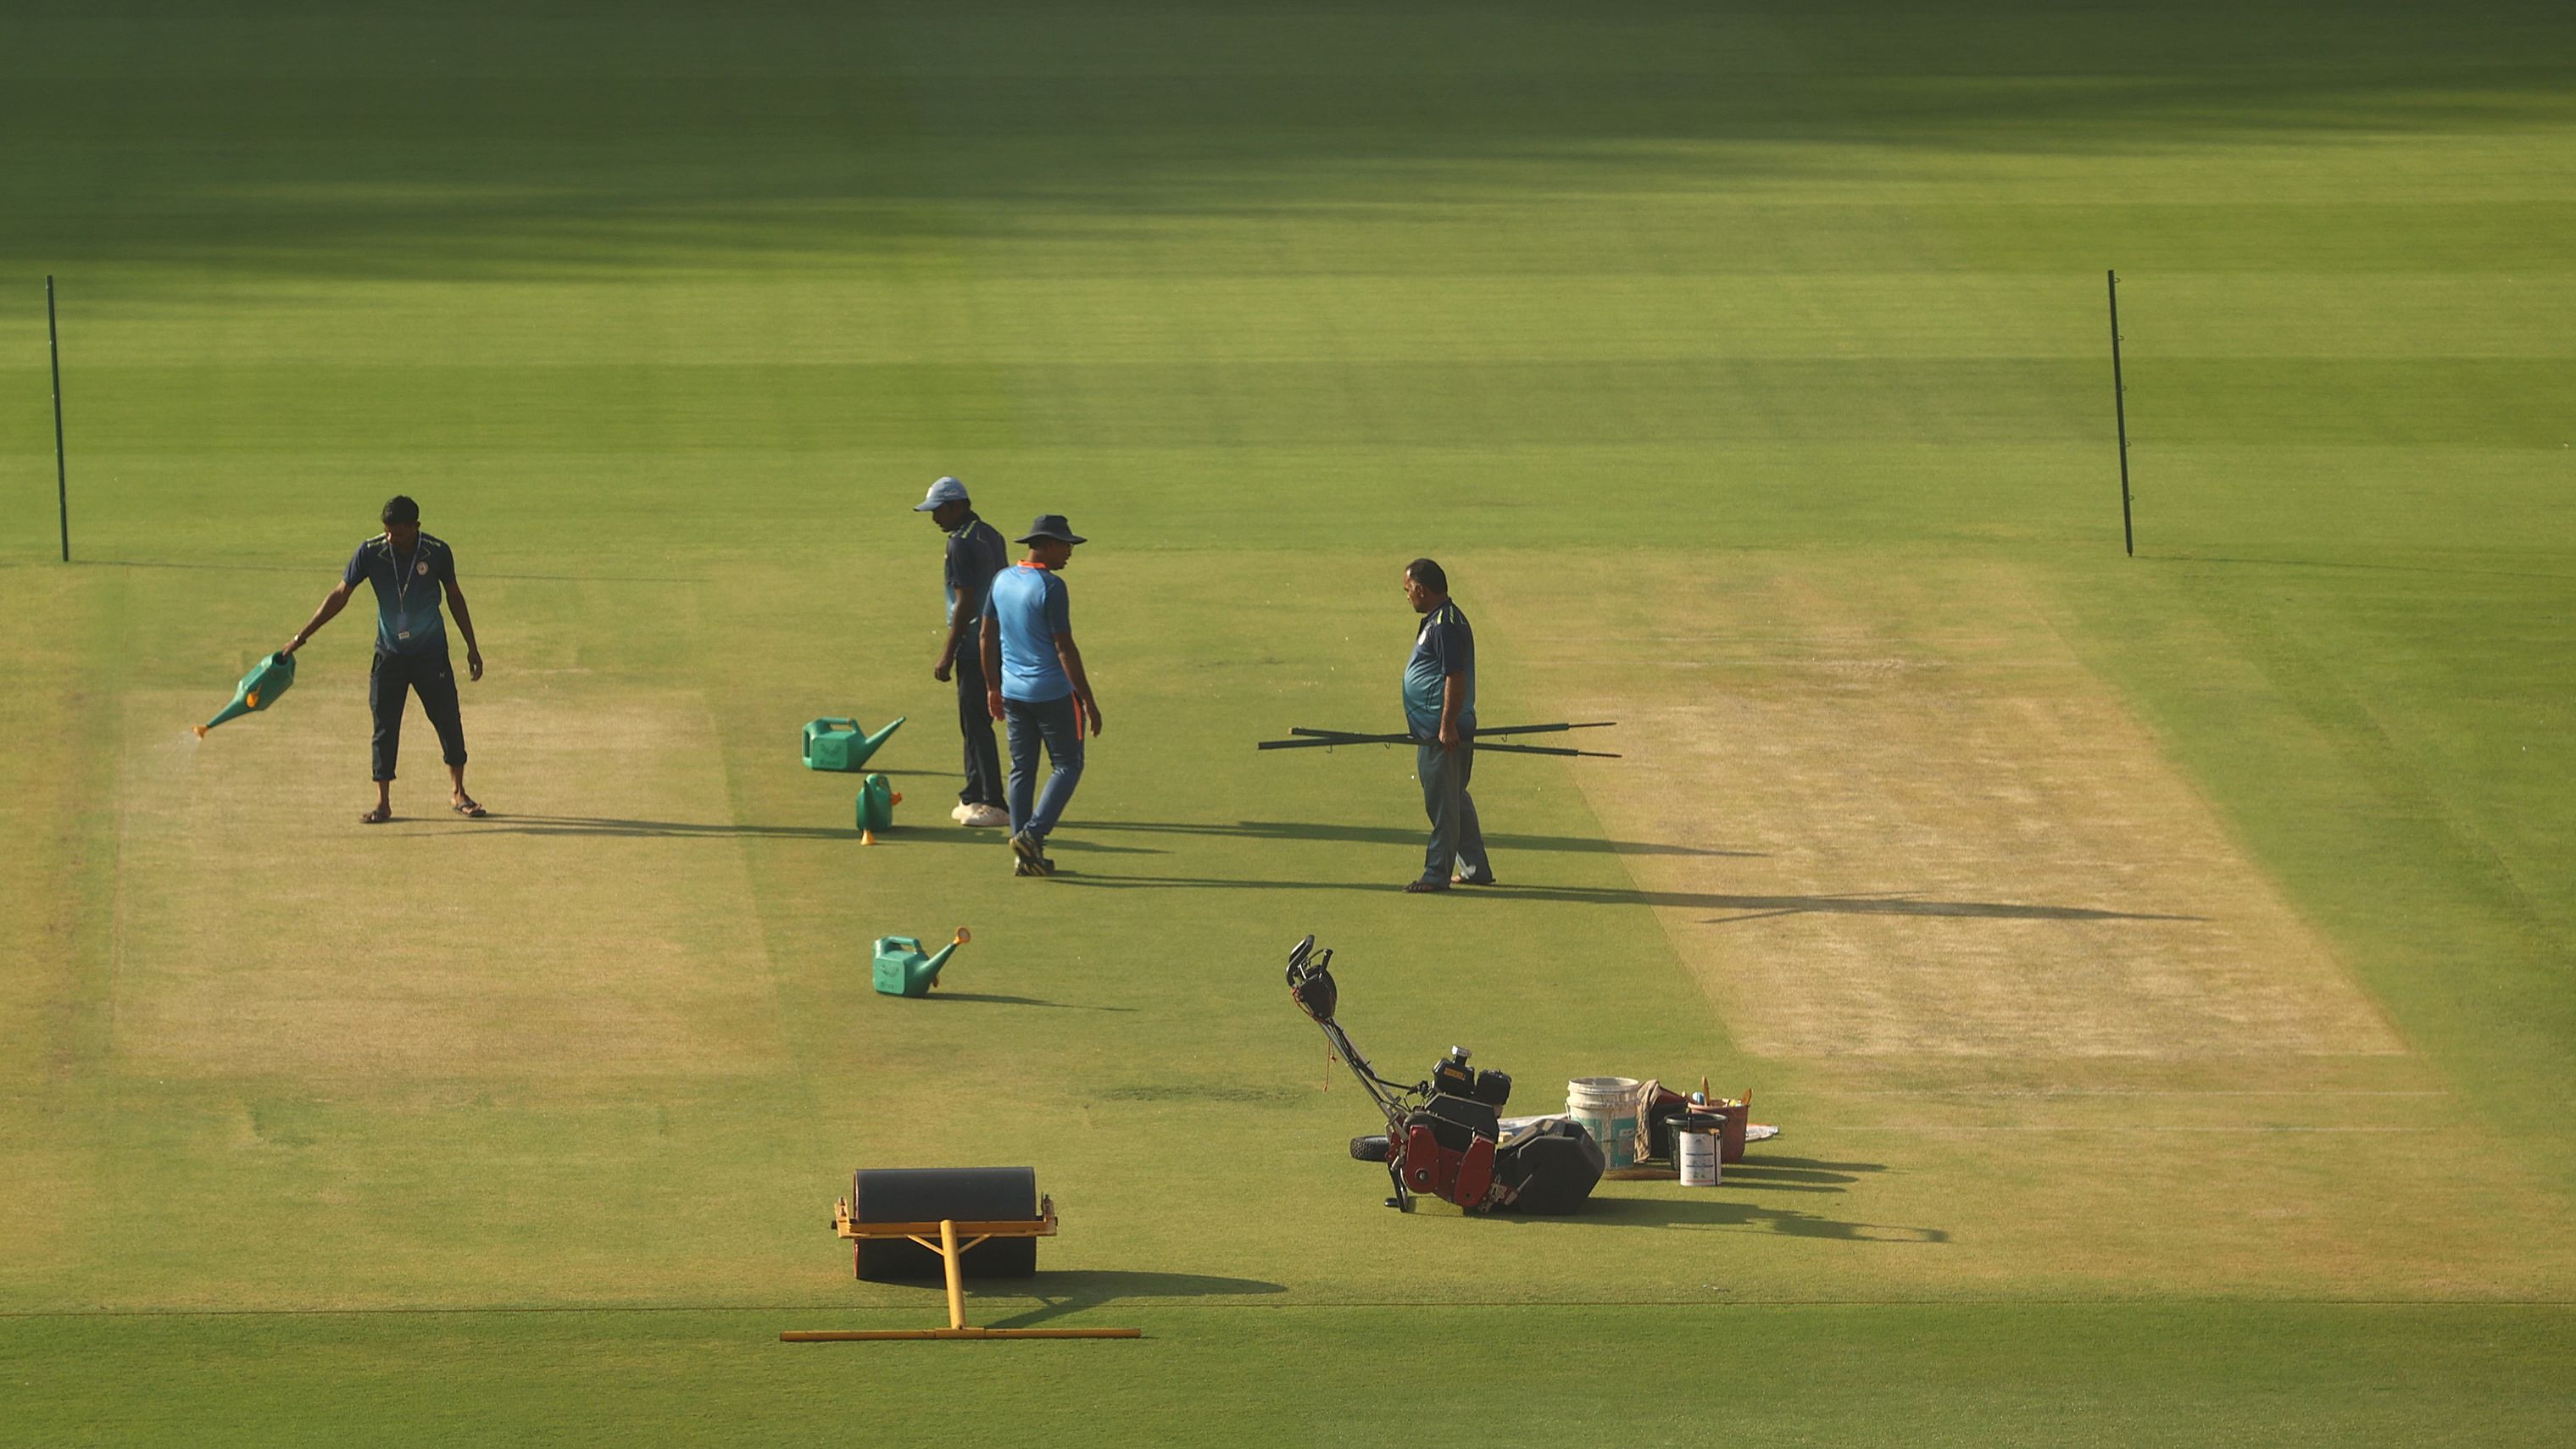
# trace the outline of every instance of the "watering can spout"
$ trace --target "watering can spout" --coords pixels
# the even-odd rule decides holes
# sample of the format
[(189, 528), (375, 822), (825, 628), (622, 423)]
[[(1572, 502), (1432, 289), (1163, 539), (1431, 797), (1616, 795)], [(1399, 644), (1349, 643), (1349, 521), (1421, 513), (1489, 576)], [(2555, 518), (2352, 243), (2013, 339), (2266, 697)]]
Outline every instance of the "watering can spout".
[(865, 750), (870, 753), (883, 744), (905, 721), (905, 717), (899, 717), (880, 730), (864, 737)]
[(935, 984), (941, 969), (959, 946), (967, 943), (972, 938), (967, 928), (959, 927), (951, 942), (929, 957), (923, 969), (929, 981)]

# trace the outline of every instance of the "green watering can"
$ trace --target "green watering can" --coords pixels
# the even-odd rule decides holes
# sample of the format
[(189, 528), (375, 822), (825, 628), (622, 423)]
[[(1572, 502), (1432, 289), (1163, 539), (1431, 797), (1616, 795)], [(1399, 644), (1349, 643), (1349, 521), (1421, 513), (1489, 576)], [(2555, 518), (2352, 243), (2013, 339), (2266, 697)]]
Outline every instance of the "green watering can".
[(894, 807), (903, 797), (893, 790), (886, 776), (880, 773), (866, 775), (857, 797), (855, 814), (857, 828), (862, 832), (862, 844), (876, 844), (874, 831), (892, 828)]
[(894, 936), (877, 938), (873, 982), (877, 993), (919, 998), (926, 995), (937, 983), (939, 972), (957, 948), (972, 939), (968, 930), (962, 926), (956, 930), (953, 940), (933, 953), (925, 955), (917, 938)]
[(827, 717), (811, 721), (804, 728), (804, 764), (811, 770), (850, 773), (860, 772), (869, 758), (906, 720), (901, 716), (874, 734), (865, 733), (855, 719)]
[(266, 656), (240, 680), (233, 700), (204, 724), (193, 727), (196, 735), (202, 739), (211, 728), (248, 713), (265, 709), (291, 687), (297, 666), (292, 655), (279, 651)]

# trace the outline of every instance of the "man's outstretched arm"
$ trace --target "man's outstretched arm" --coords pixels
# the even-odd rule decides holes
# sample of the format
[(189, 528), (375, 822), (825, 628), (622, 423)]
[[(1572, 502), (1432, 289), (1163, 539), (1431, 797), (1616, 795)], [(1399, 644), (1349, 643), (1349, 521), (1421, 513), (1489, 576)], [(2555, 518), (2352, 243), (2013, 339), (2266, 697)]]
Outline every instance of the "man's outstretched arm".
[(308, 622), (291, 640), (283, 652), (292, 655), (321, 627), (338, 614), (345, 606), (352, 593), (352, 586), (343, 581), (327, 595)]

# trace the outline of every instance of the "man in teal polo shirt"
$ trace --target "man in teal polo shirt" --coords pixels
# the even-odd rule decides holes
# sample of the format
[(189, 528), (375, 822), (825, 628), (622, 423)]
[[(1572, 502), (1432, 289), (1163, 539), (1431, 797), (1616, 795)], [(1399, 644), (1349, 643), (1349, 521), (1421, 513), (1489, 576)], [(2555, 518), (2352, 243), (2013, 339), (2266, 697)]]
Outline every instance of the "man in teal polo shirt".
[(1489, 885), (1495, 883), (1469, 787), (1474, 751), (1475, 708), (1474, 641), (1469, 621), (1448, 596), (1445, 572), (1435, 561), (1420, 557), (1407, 566), (1403, 580), (1406, 597), (1422, 619), (1405, 672), (1402, 693), (1409, 731), (1417, 741), (1417, 772), (1432, 828), (1422, 877), (1405, 885), (1408, 893), (1446, 892), (1452, 884)]
[(439, 601), (444, 597), (467, 644), (468, 677), (479, 682), (484, 670), (466, 601), (457, 580), (452, 552), (445, 542), (420, 530), (418, 504), (398, 494), (380, 512), (385, 532), (360, 544), (344, 569), (343, 579), (284, 649), (291, 655), (342, 609), (361, 582), (373, 585), (379, 609), (379, 625), (370, 683), (373, 777), (379, 794), (375, 806), (360, 818), (365, 824), (390, 820), (390, 784), (395, 774), (406, 693), (416, 693), (439, 738), (452, 783), (451, 807), (459, 816), (482, 817), (485, 812), (464, 787), (465, 748), (457, 693)]

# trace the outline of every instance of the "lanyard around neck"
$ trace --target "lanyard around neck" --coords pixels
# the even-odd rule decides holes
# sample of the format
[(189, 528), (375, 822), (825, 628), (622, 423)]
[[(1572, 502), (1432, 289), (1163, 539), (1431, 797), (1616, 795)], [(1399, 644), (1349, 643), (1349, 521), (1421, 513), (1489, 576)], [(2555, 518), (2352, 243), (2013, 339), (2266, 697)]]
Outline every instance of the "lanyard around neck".
[(407, 591), (420, 562), (424, 540), (416, 537), (410, 558), (406, 560), (399, 557), (391, 540), (387, 540), (388, 558), (394, 565), (396, 574), (397, 610), (408, 621)]

